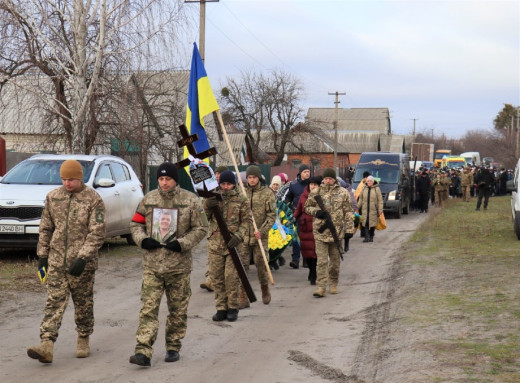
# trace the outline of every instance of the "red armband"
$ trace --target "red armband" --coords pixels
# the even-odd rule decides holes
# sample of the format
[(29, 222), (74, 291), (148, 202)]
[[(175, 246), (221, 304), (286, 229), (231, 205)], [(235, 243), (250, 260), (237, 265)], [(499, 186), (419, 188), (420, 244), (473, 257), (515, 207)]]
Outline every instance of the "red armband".
[(145, 216), (137, 212), (133, 215), (132, 222), (140, 223), (141, 224), (145, 224), (146, 222)]

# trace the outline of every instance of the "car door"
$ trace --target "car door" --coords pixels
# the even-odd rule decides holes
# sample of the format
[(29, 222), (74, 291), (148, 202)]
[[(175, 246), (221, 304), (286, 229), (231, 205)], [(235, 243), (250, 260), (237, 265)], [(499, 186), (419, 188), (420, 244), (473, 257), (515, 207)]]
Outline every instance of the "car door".
[(113, 161), (111, 163), (111, 167), (114, 177), (121, 202), (120, 212), (120, 218), (121, 220), (120, 225), (121, 229), (129, 233), (130, 232), (129, 225), (135, 213), (136, 208), (142, 197), (142, 192), (138, 180), (132, 180), (128, 167), (121, 163)]
[(94, 184), (95, 189), (102, 198), (105, 205), (105, 217), (107, 237), (118, 235), (117, 233), (121, 224), (121, 212), (120, 203), (121, 205), (120, 193), (117, 186), (117, 182), (113, 187), (106, 188), (97, 186), (100, 179), (109, 179), (115, 181), (109, 162), (107, 161), (100, 164), (95, 175)]

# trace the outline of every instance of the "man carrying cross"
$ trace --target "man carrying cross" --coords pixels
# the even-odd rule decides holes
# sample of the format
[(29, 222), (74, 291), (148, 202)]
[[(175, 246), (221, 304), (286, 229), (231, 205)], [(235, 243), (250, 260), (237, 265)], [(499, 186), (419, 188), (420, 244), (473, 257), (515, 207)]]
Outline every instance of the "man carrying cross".
[[(205, 200), (205, 206), (210, 224), (208, 242), (209, 272), (215, 294), (216, 314), (211, 318), (215, 321), (234, 321), (238, 318), (239, 306), (239, 296), (241, 289), (241, 282), (228, 249), (236, 247), (242, 243), (251, 222), (251, 215), (246, 198), (235, 189), (236, 181), (234, 174), (230, 170), (226, 170), (221, 173), (219, 180), (219, 191), (222, 196), (222, 201), (218, 201), (214, 196)], [(231, 239), (226, 243), (212, 211), (215, 207), (219, 209), (231, 235)]]

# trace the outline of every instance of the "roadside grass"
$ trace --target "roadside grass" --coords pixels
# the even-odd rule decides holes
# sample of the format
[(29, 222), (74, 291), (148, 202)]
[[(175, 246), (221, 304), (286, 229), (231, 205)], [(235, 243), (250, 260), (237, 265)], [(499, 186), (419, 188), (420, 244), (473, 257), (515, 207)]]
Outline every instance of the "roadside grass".
[(407, 311), (401, 320), (412, 331), (421, 331), (423, 335), (420, 347), (431, 354), (440, 365), (440, 371), (447, 367), (461, 371), (460, 378), (445, 377), (439, 372), (435, 382), (520, 382), (520, 243), (513, 232), (510, 208), (510, 196), (491, 198), (487, 211), (475, 211), (475, 198), (469, 203), (458, 200), (449, 200), (444, 210), (432, 209), (433, 214), (414, 234), (404, 250), (402, 267), (404, 274), (412, 269), (422, 277), (406, 291)]
[[(45, 285), (41, 284), (37, 276), (37, 258), (34, 250), (19, 250), (2, 251), (0, 254), (0, 292), (0, 303), (4, 300), (12, 297), (21, 292), (45, 292)], [(139, 256), (141, 250), (135, 246), (128, 246), (125, 239), (111, 238), (106, 241), (99, 252), (99, 262), (100, 268), (105, 263), (115, 259), (132, 256)]]

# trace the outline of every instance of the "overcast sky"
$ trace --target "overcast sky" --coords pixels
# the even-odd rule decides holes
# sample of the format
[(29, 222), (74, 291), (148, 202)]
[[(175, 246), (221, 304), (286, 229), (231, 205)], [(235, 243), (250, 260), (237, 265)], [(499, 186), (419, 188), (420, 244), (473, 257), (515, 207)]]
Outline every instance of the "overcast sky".
[[(346, 96), (340, 96), (340, 108), (385, 107), (390, 109), (392, 129), (397, 134), (411, 134), (415, 118), (417, 131), (459, 138), (468, 130), (493, 128), (493, 120), (506, 102), (520, 107), (520, 0), (471, 1), (467, 0), (406, 1), (338, 0), (222, 0), (206, 4), (206, 69), (215, 92), (226, 77), (239, 75), (242, 70), (265, 71), (275, 68), (282, 68), (300, 79), (305, 89), (306, 97), (303, 101), (305, 107), (334, 107), (334, 98), (329, 92), (346, 92)], [(189, 4), (197, 15), (199, 5)], [(194, 34), (194, 41), (198, 43), (198, 35)]]

